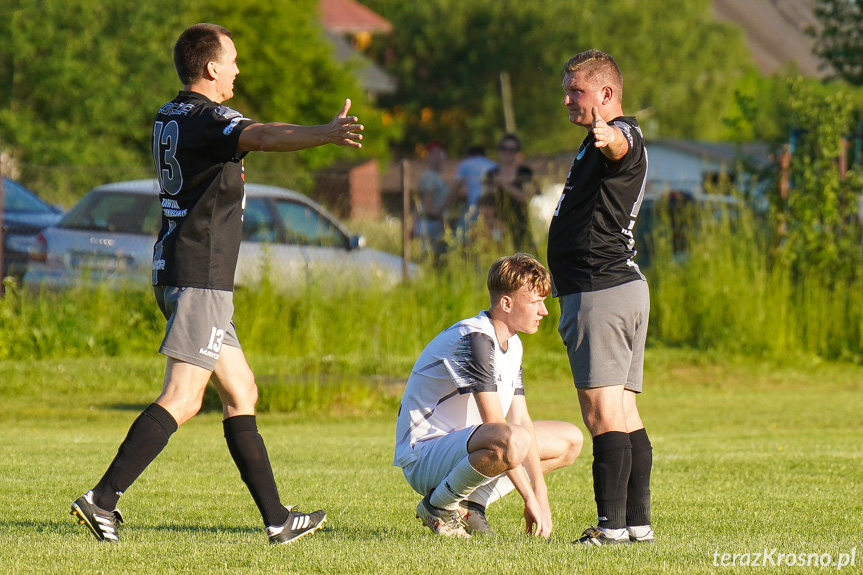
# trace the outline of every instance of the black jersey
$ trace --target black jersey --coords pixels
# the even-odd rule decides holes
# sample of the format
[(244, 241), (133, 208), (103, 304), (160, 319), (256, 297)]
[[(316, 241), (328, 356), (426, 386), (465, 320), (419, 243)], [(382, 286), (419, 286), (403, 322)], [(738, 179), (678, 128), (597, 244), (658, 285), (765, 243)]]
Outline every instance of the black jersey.
[(241, 130), (254, 123), (239, 112), (195, 92), (181, 91), (175, 99), (160, 108), (154, 122), (152, 146), (159, 184), (162, 212), (162, 226), (154, 247), (153, 284), (232, 291), (235, 271), (242, 234), (242, 216), (245, 202), (242, 159), (245, 154), (236, 153)]
[(647, 172), (648, 160), (641, 131), (634, 117), (619, 117), (609, 123), (621, 129), (629, 144), (628, 153), (618, 162), (611, 161), (594, 144), (595, 140), (591, 132), (584, 140), (573, 163), (560, 199), (550, 224), (548, 246), (548, 262), (553, 281), (555, 296), (606, 289), (644, 278), (633, 259), (635, 253), (633, 232), (635, 221), (643, 199)]

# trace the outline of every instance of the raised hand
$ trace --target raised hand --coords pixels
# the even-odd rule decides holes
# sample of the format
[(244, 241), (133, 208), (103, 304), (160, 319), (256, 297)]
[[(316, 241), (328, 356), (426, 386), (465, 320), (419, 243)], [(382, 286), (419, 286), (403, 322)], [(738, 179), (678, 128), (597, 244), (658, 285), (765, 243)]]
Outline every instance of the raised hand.
[(331, 121), (329, 125), (331, 136), (331, 143), (339, 145), (343, 145), (358, 148), (362, 147), (361, 140), (363, 139), (363, 135), (357, 132), (364, 130), (364, 125), (357, 123), (359, 119), (355, 116), (347, 116), (351, 103), (351, 99), (346, 99), (345, 103), (335, 118)]
[(598, 109), (595, 105), (592, 109), (592, 128), (591, 130), (595, 139), (595, 146), (599, 148), (605, 147), (612, 143), (616, 138), (616, 130), (614, 127), (607, 124), (600, 114)]

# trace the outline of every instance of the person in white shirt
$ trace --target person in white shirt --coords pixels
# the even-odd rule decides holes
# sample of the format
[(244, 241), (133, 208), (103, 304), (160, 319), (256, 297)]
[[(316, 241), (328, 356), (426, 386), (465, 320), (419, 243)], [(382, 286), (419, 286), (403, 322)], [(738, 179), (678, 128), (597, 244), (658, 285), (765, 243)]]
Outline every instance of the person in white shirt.
[(409, 485), (423, 497), (417, 507), (417, 517), (436, 534), (459, 537), (491, 532), (485, 513), (487, 506), (514, 489), (523, 497), (526, 533), (548, 538), (552, 530), (552, 520), (544, 474), (571, 464), (582, 450), (582, 432), (571, 423), (558, 421), (532, 421), (526, 406), (522, 373), (522, 345), (517, 333), (535, 333), (547, 311), (544, 301), (552, 289), (549, 273), (531, 254), (519, 253), (499, 258), (491, 267), (487, 279), (491, 307), (477, 316), (460, 321), (442, 332), (426, 346), (413, 368), (404, 391), (397, 420), (394, 465), (401, 467)]
[(483, 184), (486, 173), (496, 167), (496, 163), (487, 157), (483, 146), (471, 146), (467, 152), (467, 157), (460, 161), (456, 169), (453, 193), (457, 198), (464, 198), (466, 204), (460, 225), (466, 230), (475, 223), (479, 215), (479, 200), (483, 191)]

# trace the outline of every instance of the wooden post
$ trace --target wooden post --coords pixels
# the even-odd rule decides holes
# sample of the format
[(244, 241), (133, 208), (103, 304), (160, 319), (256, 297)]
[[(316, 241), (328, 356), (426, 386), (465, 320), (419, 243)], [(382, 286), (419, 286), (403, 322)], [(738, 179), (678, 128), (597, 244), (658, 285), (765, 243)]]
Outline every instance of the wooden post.
[(402, 264), (403, 280), (409, 282), (409, 267), (411, 259), (410, 246), (410, 242), (412, 226), (410, 188), (410, 171), (409, 162), (406, 158), (401, 161), (402, 181), (403, 207), (403, 229), (402, 240), (403, 244), (402, 257)]
[(513, 134), (517, 132), (515, 117), (513, 106), (512, 91), (509, 73), (503, 70), (500, 74), (501, 93), (505, 124), (505, 128), (507, 133)]
[[(4, 192), (2, 166), (0, 166), (0, 270), (4, 270), (3, 261), (3, 251), (2, 246), (4, 245), (3, 230), (3, 213), (2, 208), (4, 200)], [(2, 284), (3, 277), (2, 271), (0, 271), (0, 284)], [(2, 294), (2, 288), (0, 288), (0, 294)]]
[(846, 178), (848, 167), (848, 160), (847, 156), (850, 145), (849, 139), (843, 136), (841, 139), (838, 166), (839, 176), (842, 181)]

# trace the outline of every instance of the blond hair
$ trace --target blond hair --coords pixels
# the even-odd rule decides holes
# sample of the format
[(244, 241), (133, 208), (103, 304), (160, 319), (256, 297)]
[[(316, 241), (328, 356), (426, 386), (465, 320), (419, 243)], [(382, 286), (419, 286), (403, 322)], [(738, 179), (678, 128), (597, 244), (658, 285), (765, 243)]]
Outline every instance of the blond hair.
[(523, 288), (533, 291), (544, 297), (548, 296), (551, 291), (551, 278), (549, 273), (543, 265), (530, 254), (520, 252), (510, 256), (504, 256), (496, 260), (489, 269), (487, 284), (492, 306), (494, 306), (502, 296), (511, 295)]
[(564, 75), (571, 74), (582, 74), (583, 79), (598, 89), (606, 85), (611, 86), (620, 101), (622, 101), (623, 87), (623, 81), (620, 69), (612, 56), (599, 50), (593, 49), (576, 54), (565, 63), (563, 69)]

